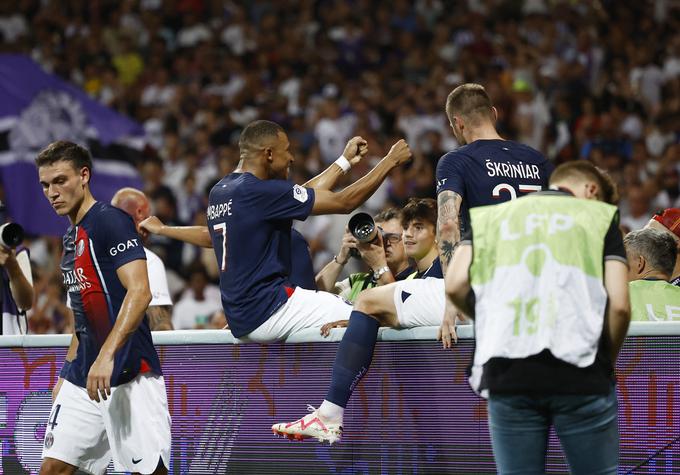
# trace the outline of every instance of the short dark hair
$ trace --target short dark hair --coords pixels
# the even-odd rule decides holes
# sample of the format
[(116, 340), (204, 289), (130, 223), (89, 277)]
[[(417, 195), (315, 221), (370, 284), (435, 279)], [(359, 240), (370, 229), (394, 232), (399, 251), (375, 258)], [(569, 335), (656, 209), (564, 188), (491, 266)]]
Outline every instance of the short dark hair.
[(493, 119), (492, 104), (491, 100), (483, 86), (479, 84), (471, 83), (467, 83), (458, 86), (448, 95), (446, 103), (446, 113), (450, 123), (453, 124), (455, 115), (459, 115), (472, 121), (477, 121), (481, 118), (486, 119)]
[(285, 133), (284, 129), (278, 124), (274, 122), (266, 120), (258, 120), (250, 123), (244, 128), (240, 135), (238, 144), (241, 151), (253, 146), (261, 147), (266, 140), (276, 139), (279, 133)]
[(633, 231), (627, 234), (624, 239), (624, 243), (628, 252), (644, 257), (647, 262), (655, 269), (671, 277), (677, 257), (678, 250), (674, 239), (669, 233), (658, 229), (649, 228)]
[(386, 222), (395, 219), (400, 219), (401, 215), (401, 211), (397, 208), (392, 207), (384, 210), (377, 214), (374, 218), (374, 222)]
[(435, 200), (431, 198), (410, 198), (406, 205), (404, 207), (401, 212), (401, 223), (403, 228), (406, 228), (413, 220), (420, 219), (436, 227), (437, 219), (437, 204)]
[(599, 190), (598, 197), (601, 201), (612, 204), (618, 203), (619, 199), (619, 195), (617, 187), (607, 172), (588, 161), (584, 160), (577, 160), (564, 163), (558, 166), (553, 172), (550, 177), (550, 184), (570, 178), (576, 177), (595, 181), (598, 185)]
[(91, 175), (93, 166), (91, 155), (87, 149), (75, 143), (67, 141), (57, 141), (50, 144), (39, 153), (35, 160), (35, 164), (39, 168), (47, 165), (51, 165), (59, 161), (70, 161), (75, 170), (79, 170), (84, 167), (88, 168)]

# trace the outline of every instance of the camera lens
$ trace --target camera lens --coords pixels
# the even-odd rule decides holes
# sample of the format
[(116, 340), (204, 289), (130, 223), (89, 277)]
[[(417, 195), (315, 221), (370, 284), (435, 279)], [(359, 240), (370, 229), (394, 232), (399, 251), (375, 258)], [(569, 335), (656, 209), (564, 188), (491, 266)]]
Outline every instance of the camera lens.
[(357, 213), (349, 219), (348, 227), (353, 236), (360, 242), (365, 243), (373, 241), (375, 238), (377, 233), (377, 229), (372, 217), (366, 213)]
[(0, 227), (0, 244), (6, 247), (11, 248), (15, 247), (19, 245), (23, 242), (24, 237), (24, 233), (23, 228), (19, 225), (15, 223), (6, 223)]
[(354, 231), (355, 237), (360, 240), (364, 240), (370, 237), (375, 228), (370, 224), (372, 223), (367, 223), (358, 226)]

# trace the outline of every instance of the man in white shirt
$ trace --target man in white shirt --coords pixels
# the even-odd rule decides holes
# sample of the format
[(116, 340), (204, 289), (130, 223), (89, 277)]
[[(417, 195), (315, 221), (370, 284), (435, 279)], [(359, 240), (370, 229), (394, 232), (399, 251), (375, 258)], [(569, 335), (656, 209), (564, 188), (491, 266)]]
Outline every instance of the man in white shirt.
[(212, 315), (216, 312), (222, 309), (221, 297), (218, 289), (213, 285), (209, 283), (207, 273), (201, 264), (195, 264), (189, 272), (188, 281), (188, 287), (180, 299), (175, 305), (172, 317), (172, 322), (175, 329), (180, 330), (200, 329), (209, 328)]
[[(169, 293), (165, 267), (161, 259), (154, 253), (145, 247), (147, 268), (152, 299), (147, 310), (150, 328), (154, 331), (167, 330), (173, 330), (171, 315), (172, 300)], [(121, 188), (114, 196), (111, 201), (112, 205), (123, 210), (131, 216), (140, 235), (144, 238), (149, 234), (139, 227), (139, 223), (150, 216), (150, 207), (148, 199), (144, 193), (133, 188)]]

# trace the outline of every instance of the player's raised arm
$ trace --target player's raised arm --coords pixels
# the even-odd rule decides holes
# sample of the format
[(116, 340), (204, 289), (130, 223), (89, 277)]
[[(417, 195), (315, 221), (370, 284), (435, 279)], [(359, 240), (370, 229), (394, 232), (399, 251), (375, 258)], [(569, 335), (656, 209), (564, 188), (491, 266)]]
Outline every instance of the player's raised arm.
[(114, 367), (114, 358), (115, 354), (138, 328), (145, 314), (147, 308), (152, 298), (148, 279), (146, 261), (142, 259), (136, 259), (123, 265), (115, 271), (122, 285), (127, 290), (115, 323), (112, 329), (101, 348), (98, 356), (88, 372), (87, 389), (90, 398), (100, 402), (100, 393), (105, 401), (111, 392), (111, 378)]
[(311, 215), (331, 214), (344, 214), (349, 213), (365, 202), (377, 189), (392, 169), (407, 162), (411, 158), (411, 153), (407, 143), (402, 139), (395, 143), (385, 157), (365, 176), (339, 192), (333, 192), (319, 189), (315, 189), (315, 200)]
[(140, 222), (139, 226), (142, 231), (189, 243), (201, 247), (208, 248), (212, 248), (212, 243), (207, 226), (168, 226), (163, 223), (155, 216), (151, 216)]
[(368, 151), (367, 143), (361, 136), (356, 136), (349, 140), (342, 155), (332, 164), (321, 173), (304, 184), (303, 186), (317, 190), (329, 190), (333, 188), (340, 177), (347, 173), (353, 167), (358, 164)]

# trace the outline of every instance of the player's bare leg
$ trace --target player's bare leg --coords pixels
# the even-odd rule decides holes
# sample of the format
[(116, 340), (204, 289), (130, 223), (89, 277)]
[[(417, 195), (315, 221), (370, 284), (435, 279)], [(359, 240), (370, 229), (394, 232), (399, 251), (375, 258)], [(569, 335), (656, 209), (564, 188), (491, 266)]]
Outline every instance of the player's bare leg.
[(78, 468), (60, 460), (55, 459), (51, 458), (45, 458), (41, 464), (40, 475), (71, 475), (75, 473)]
[(358, 298), (354, 305), (354, 309), (366, 314), (378, 321), (380, 325), (395, 328), (399, 326), (397, 316), (397, 311), (394, 302), (395, 285), (386, 285), (367, 289), (360, 293)]
[[(153, 475), (166, 475), (168, 474), (168, 470), (164, 465), (162, 459), (160, 459), (158, 465), (156, 469), (152, 474)], [(137, 472), (133, 472), (133, 475), (142, 475), (141, 473)]]

